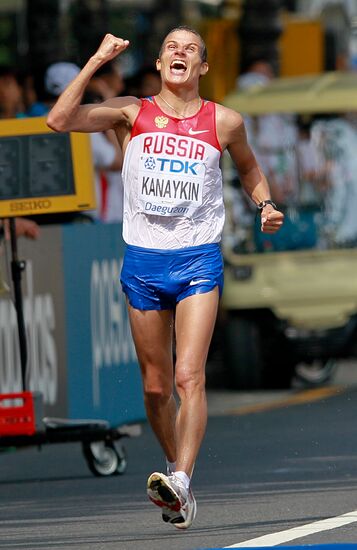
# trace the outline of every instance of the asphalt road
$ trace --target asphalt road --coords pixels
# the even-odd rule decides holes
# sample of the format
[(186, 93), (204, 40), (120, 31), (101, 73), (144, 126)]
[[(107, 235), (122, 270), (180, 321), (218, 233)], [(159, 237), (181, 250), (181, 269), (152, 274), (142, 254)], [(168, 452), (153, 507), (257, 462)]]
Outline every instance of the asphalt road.
[[(145, 486), (148, 474), (163, 467), (161, 452), (148, 427), (144, 425), (141, 437), (125, 440), (128, 456), (128, 467), (125, 475), (105, 478), (95, 478), (87, 469), (79, 444), (46, 445), (41, 450), (29, 449), (0, 454), (0, 548), (10, 549), (121, 550), (181, 550), (228, 547), (266, 535), (292, 529), (357, 510), (357, 364), (349, 366), (342, 381), (337, 377), (335, 386), (311, 392), (298, 391), (259, 393), (214, 392), (209, 395), (210, 415), (207, 433), (195, 471), (194, 490), (198, 503), (198, 514), (192, 529), (183, 532), (163, 523), (158, 510), (146, 499)], [(290, 539), (289, 545), (317, 544), (332, 542), (357, 542), (357, 516), (345, 525), (302, 537)]]

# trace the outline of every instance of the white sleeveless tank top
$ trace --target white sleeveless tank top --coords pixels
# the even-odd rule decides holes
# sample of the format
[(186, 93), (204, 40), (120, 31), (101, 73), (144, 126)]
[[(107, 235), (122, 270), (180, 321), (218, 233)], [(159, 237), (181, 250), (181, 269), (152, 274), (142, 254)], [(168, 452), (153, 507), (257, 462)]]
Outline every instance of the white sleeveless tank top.
[(222, 152), (216, 135), (215, 104), (204, 100), (198, 114), (184, 119), (171, 117), (162, 112), (153, 98), (145, 98), (132, 128), (131, 137), (126, 150), (123, 167), (124, 196), (123, 233), (124, 241), (128, 244), (146, 248), (163, 249), (177, 249), (217, 242), (221, 239), (225, 215), (224, 211), (222, 187), (222, 177), (219, 163)]

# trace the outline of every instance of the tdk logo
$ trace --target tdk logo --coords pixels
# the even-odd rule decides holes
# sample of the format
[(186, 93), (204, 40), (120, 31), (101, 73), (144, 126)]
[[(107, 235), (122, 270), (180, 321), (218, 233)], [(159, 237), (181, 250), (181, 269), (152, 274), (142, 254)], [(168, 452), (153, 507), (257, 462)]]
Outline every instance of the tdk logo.
[(165, 172), (176, 173), (180, 173), (194, 175), (198, 175), (197, 169), (202, 163), (185, 160), (162, 158), (157, 158), (158, 166), (160, 171)]
[(200, 162), (189, 160), (174, 159), (166, 158), (159, 158), (150, 156), (145, 159), (144, 164), (144, 168), (147, 170), (160, 172), (168, 174), (170, 173), (179, 174), (184, 174), (192, 176), (199, 176), (200, 169), (204, 165)]

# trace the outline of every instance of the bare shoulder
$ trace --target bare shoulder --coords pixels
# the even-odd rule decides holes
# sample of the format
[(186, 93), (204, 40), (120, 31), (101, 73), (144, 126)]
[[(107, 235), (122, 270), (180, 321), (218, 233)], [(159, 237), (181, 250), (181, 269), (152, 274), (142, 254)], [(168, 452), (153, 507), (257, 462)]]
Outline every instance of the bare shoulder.
[[(87, 115), (89, 122), (90, 131), (101, 131), (112, 128), (118, 124), (131, 125), (135, 119), (141, 106), (141, 100), (132, 96), (119, 97), (111, 98), (100, 103), (84, 105), (82, 108), (84, 116)], [(80, 130), (83, 131), (83, 123)]]
[(217, 103), (216, 106), (216, 118), (217, 132), (219, 140), (223, 148), (227, 147), (230, 143), (237, 141), (245, 132), (244, 127), (244, 123), (242, 115), (238, 112), (234, 110)]
[(233, 128), (241, 124), (242, 124), (243, 120), (242, 115), (238, 112), (234, 110), (224, 106), (216, 102), (216, 111), (217, 123), (222, 123), (229, 126)]
[(103, 104), (109, 107), (120, 108), (128, 107), (133, 106), (141, 106), (142, 101), (136, 97), (132, 96), (121, 96), (117, 97), (111, 98), (103, 102)]

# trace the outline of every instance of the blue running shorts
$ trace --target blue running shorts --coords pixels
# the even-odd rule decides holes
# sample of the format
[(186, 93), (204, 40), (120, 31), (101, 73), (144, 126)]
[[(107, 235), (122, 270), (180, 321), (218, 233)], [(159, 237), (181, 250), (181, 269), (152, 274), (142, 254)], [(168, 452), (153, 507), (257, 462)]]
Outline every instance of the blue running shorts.
[(220, 295), (222, 294), (223, 284), (223, 261), (219, 243), (198, 246), (172, 250), (148, 249), (127, 244), (121, 275), (121, 282), (123, 290), (127, 297), (131, 306), (141, 310), (157, 310), (174, 309), (176, 303), (191, 295), (208, 292), (218, 286)]

